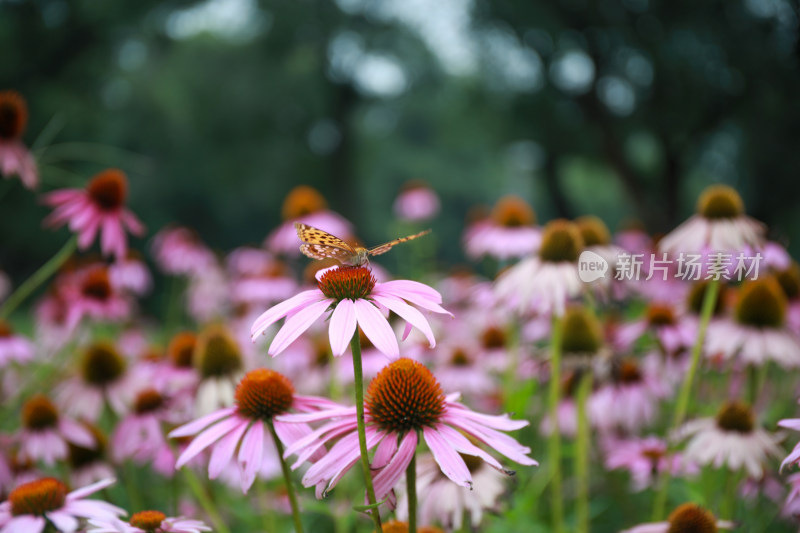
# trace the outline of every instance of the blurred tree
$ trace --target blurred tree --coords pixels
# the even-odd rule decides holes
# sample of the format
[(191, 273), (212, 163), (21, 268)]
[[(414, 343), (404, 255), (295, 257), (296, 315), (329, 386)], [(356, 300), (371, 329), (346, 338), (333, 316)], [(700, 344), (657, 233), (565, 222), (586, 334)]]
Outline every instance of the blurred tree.
[[(427, 180), (443, 195), (444, 213), (435, 224), (446, 258), (456, 261), (467, 208), (515, 191), (533, 202), (541, 219), (595, 212), (614, 226), (626, 217), (638, 217), (653, 231), (665, 231), (690, 213), (697, 191), (712, 181), (728, 182), (742, 191), (751, 213), (776, 227), (779, 239), (798, 240), (800, 216), (796, 210), (800, 111), (792, 102), (800, 87), (797, 14), (786, 0), (742, 0), (679, 4), (648, 0), (561, 0), (556, 2), (443, 0), (433, 4), (425, 1), (305, 0), (294, 2), (222, 0), (114, 3), (85, 0), (0, 1), (0, 49), (8, 51), (0, 65), (0, 87), (16, 88), (28, 98), (31, 115), (26, 141), (37, 140), (45, 190), (79, 183), (105, 166), (120, 166), (132, 176), (131, 204), (153, 230), (171, 222), (191, 225), (212, 245), (224, 250), (243, 243), (258, 243), (278, 222), (282, 196), (298, 182), (316, 186), (330, 199), (332, 207), (354, 220), (368, 243), (390, 238), (391, 199), (404, 181), (415, 177)], [(1, 182), (6, 189), (0, 226), (0, 266), (23, 276), (51, 253), (62, 239), (38, 227), (44, 209), (34, 207), (29, 194), (11, 182)]]

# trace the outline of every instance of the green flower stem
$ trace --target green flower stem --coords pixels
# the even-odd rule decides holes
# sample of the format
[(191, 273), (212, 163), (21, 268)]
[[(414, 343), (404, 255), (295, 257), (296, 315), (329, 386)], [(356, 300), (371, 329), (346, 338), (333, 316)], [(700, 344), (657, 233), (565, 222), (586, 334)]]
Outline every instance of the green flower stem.
[(558, 418), (558, 408), (560, 400), (561, 384), (561, 356), (563, 329), (563, 318), (554, 314), (552, 325), (550, 353), (550, 379), (548, 396), (550, 424), (550, 433), (548, 441), (548, 453), (552, 475), (551, 484), (553, 533), (563, 533), (563, 511), (561, 465), (561, 439)]
[(298, 504), (289, 467), (284, 458), (284, 449), (271, 420), (266, 423), (274, 442), (278, 455), (291, 507), (296, 533), (303, 533), (303, 528)]
[(198, 502), (208, 516), (213, 526), (214, 531), (218, 533), (232, 533), (222, 519), (212, 499), (204, 489), (194, 472), (189, 468), (183, 468), (182, 471), (187, 484)]
[(77, 236), (72, 236), (56, 254), (43, 265), (10, 295), (0, 308), (0, 319), (5, 319), (28, 297), (41, 285), (51, 277), (64, 263), (72, 254), (75, 250), (77, 246)]
[[(719, 280), (712, 279), (706, 289), (704, 295), (701, 309), (700, 320), (696, 340), (692, 350), (690, 366), (681, 388), (675, 408), (672, 424), (673, 433), (682, 424), (686, 416), (690, 402), (693, 382), (698, 368), (707, 329), (716, 304), (720, 286)], [(664, 517), (668, 488), (671, 477), (670, 469), (666, 469), (663, 474), (659, 488), (654, 501), (653, 521), (660, 521)]]
[(417, 502), (416, 479), (416, 453), (413, 454), (406, 471), (406, 480), (408, 499), (408, 533), (417, 533)]
[(577, 533), (589, 533), (589, 462), (590, 440), (590, 427), (587, 410), (588, 399), (592, 389), (592, 374), (588, 369), (580, 378), (576, 395), (577, 411), (577, 427), (575, 465), (575, 472), (577, 480)]
[[(365, 427), (364, 404), (363, 377), (360, 341), (358, 328), (357, 327), (350, 344), (353, 358), (353, 362), (355, 385), (355, 399), (357, 414), (357, 425), (359, 445), (362, 467), (366, 489), (368, 504), (372, 506), (376, 505), (376, 500), (371, 473), (371, 469), (366, 442)], [(380, 512), (376, 506), (369, 511), (378, 532), (382, 532), (382, 525), (380, 517)]]

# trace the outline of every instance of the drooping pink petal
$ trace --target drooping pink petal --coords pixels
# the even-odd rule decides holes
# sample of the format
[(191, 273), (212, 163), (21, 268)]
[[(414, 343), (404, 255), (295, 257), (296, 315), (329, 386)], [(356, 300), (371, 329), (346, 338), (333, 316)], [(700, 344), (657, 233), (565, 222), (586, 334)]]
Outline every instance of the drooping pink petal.
[(479, 457), (499, 471), (506, 471), (499, 462), (483, 450), (474, 445), (459, 432), (444, 424), (440, 424), (436, 426), (436, 430), (460, 453)]
[(435, 460), (445, 475), (455, 483), (461, 486), (467, 487), (471, 487), (472, 481), (471, 475), (464, 461), (461, 457), (436, 430), (430, 427), (424, 427), (423, 432), (424, 438), (433, 455)]
[(251, 329), (251, 339), (254, 341), (259, 336), (265, 332), (267, 328), (291, 312), (299, 308), (305, 307), (309, 303), (325, 298), (319, 289), (313, 289), (301, 292), (294, 296), (274, 306), (263, 313), (255, 320)]
[(107, 478), (70, 492), (66, 497), (66, 501), (77, 500), (101, 490), (115, 483), (117, 481), (113, 478)]
[(63, 512), (54, 511), (45, 513), (45, 515), (56, 527), (58, 531), (66, 533), (73, 533), (78, 529), (79, 523), (75, 517)]
[(241, 421), (238, 417), (232, 417), (219, 422), (199, 434), (190, 444), (177, 460), (175, 467), (176, 469), (180, 468), (203, 450), (217, 441), (229, 432), (236, 428)]
[(331, 301), (327, 299), (309, 304), (287, 318), (283, 325), (276, 335), (271, 344), (268, 352), (271, 356), (275, 356), (285, 349), (304, 332), (321, 316), (330, 305)]
[(40, 533), (45, 529), (46, 522), (44, 517), (28, 515), (14, 516), (9, 523), (3, 528), (3, 533)]
[[(430, 325), (421, 312), (409, 305), (399, 298), (387, 295), (374, 295), (375, 300), (385, 306), (412, 325), (421, 331), (427, 339), (431, 348), (435, 347), (436, 342)], [(404, 339), (407, 335), (408, 334), (404, 334)]]
[[(373, 481), (374, 485), (375, 496), (378, 501), (382, 500), (395, 486), (408, 467), (416, 451), (418, 441), (416, 431), (411, 430), (402, 439), (396, 453), (389, 463), (375, 476)], [(387, 438), (391, 439), (394, 435), (391, 435)]]
[(264, 449), (264, 423), (261, 419), (252, 424), (252, 425), (243, 438), (238, 455), (238, 460), (242, 468), (241, 488), (244, 494), (252, 485), (258, 471), (261, 466)]
[(247, 429), (249, 424), (248, 420), (242, 420), (240, 425), (219, 441), (214, 448), (210, 458), (208, 467), (209, 479), (216, 479), (230, 462), (242, 436)]
[(399, 347), (394, 332), (389, 324), (387, 320), (375, 306), (369, 302), (364, 300), (356, 300), (355, 305), (357, 321), (364, 333), (367, 337), (377, 349), (392, 359), (399, 358)]
[(356, 314), (354, 302), (349, 299), (344, 299), (337, 304), (330, 318), (329, 331), (329, 338), (333, 356), (341, 356), (347, 348), (356, 328)]
[(93, 435), (83, 426), (69, 419), (60, 419), (58, 423), (59, 429), (66, 439), (73, 443), (88, 449), (94, 449), (97, 444)]
[(229, 408), (224, 408), (213, 412), (198, 419), (183, 425), (171, 431), (168, 436), (171, 438), (187, 437), (188, 436), (194, 435), (211, 424), (221, 419), (234, 413), (236, 409), (234, 406)]
[(390, 434), (378, 444), (378, 446), (372, 460), (371, 466), (376, 469), (384, 468), (388, 463), (398, 450), (398, 440), (395, 436)]

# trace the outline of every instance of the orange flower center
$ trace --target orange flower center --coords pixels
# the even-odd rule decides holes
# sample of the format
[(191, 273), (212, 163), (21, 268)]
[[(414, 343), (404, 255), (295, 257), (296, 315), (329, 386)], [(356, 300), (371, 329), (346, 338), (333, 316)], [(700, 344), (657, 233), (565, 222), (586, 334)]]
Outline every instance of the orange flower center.
[(714, 516), (708, 511), (692, 503), (685, 503), (676, 508), (670, 515), (668, 520), (669, 526), (666, 533), (717, 533), (716, 522)]
[(260, 368), (248, 372), (236, 387), (235, 398), (239, 413), (246, 417), (254, 419), (270, 420), (276, 415), (287, 412), (291, 406), (293, 399), (294, 389), (290, 380), (278, 372), (268, 369)]
[(159, 528), (160, 528), (167, 515), (159, 511), (147, 510), (133, 514), (130, 519), (129, 523), (132, 526), (142, 529), (148, 533), (153, 533)]
[(458, 367), (466, 367), (471, 365), (471, 360), (469, 356), (466, 351), (461, 348), (456, 348), (451, 355), (450, 360), (450, 365)]
[(516, 196), (511, 195), (500, 199), (495, 205), (492, 212), (492, 219), (498, 224), (505, 227), (513, 227), (530, 226), (535, 223), (535, 214), (529, 204), (522, 199)]
[(543, 233), (541, 247), (539, 253), (541, 259), (548, 262), (575, 262), (578, 258), (580, 253), (584, 247), (583, 239), (577, 226), (574, 223), (561, 219), (550, 221), (546, 226)]
[(497, 349), (505, 347), (505, 333), (499, 328), (491, 326), (484, 331), (482, 337), (482, 344), (485, 349)]
[(611, 243), (611, 236), (607, 226), (601, 219), (595, 216), (584, 216), (578, 218), (575, 222), (578, 226), (582, 237), (586, 246), (607, 245)]
[(134, 411), (138, 414), (142, 414), (155, 411), (164, 405), (165, 399), (159, 392), (152, 388), (148, 388), (138, 393), (134, 403)]
[(641, 372), (637, 363), (629, 358), (621, 361), (616, 369), (615, 375), (617, 382), (624, 384), (633, 384), (641, 382), (642, 378)]
[(284, 220), (289, 220), (324, 210), (327, 206), (326, 201), (317, 190), (309, 186), (301, 185), (292, 189), (284, 200), (282, 208), (282, 216)]
[(652, 303), (647, 307), (646, 317), (648, 324), (652, 326), (663, 326), (674, 325), (676, 322), (676, 318), (672, 308), (668, 305), (657, 303)]
[(107, 169), (94, 177), (87, 186), (87, 191), (93, 203), (105, 211), (113, 211), (118, 209), (124, 204), (127, 193), (127, 179), (124, 173), (117, 169)]
[(11, 514), (16, 516), (23, 515), (35, 515), (40, 516), (47, 512), (57, 510), (64, 506), (68, 490), (64, 483), (54, 478), (43, 478), (38, 480), (23, 484), (14, 489), (9, 495), (8, 499), (11, 505)]
[(91, 345), (85, 350), (81, 365), (81, 369), (83, 378), (87, 383), (100, 387), (108, 385), (118, 380), (125, 372), (127, 365), (125, 360), (111, 343), (106, 341), (99, 341)]
[(51, 400), (43, 395), (39, 394), (32, 397), (23, 405), (22, 412), (22, 422), (25, 427), (32, 430), (41, 430), (55, 427), (59, 418), (58, 410)]
[(196, 335), (191, 332), (180, 332), (173, 337), (168, 347), (168, 355), (173, 365), (180, 368), (191, 368), (193, 364), (193, 355), (196, 347), (197, 339)]
[(371, 382), (366, 393), (366, 408), (377, 425), (382, 429), (402, 433), (412, 430), (419, 430), (426, 426), (433, 426), (445, 412), (445, 397), (438, 382), (433, 375), (424, 365), (411, 359), (401, 358), (385, 367)]
[(701, 194), (698, 200), (697, 207), (697, 213), (707, 219), (726, 219), (735, 218), (744, 214), (744, 205), (741, 197), (735, 189), (725, 185), (713, 185), (706, 188)]
[(329, 270), (322, 275), (318, 281), (318, 286), (321, 291), (326, 297), (335, 299), (337, 302), (346, 299), (354, 300), (366, 298), (371, 292), (375, 285), (376, 280), (369, 269), (360, 265), (359, 267), (346, 267), (336, 268)]
[(1, 319), (0, 320), (0, 338), (12, 336), (14, 332), (12, 328), (9, 323)]
[(100, 301), (104, 301), (108, 300), (112, 293), (112, 289), (107, 269), (104, 267), (97, 267), (88, 272), (81, 286), (81, 293), (88, 298)]
[(725, 403), (717, 415), (716, 422), (718, 427), (726, 431), (747, 434), (752, 432), (755, 426), (755, 416), (751, 408), (745, 404), (737, 401)]
[(0, 139), (15, 139), (20, 137), (24, 130), (28, 117), (27, 106), (23, 97), (15, 91), (8, 90), (0, 92)]

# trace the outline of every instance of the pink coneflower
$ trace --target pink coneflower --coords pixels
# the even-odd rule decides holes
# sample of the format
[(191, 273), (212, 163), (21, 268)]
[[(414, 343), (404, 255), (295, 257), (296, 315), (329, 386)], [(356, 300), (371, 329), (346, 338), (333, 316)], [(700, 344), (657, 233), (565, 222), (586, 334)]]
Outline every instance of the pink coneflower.
[(624, 440), (613, 438), (605, 443), (603, 447), (605, 451), (605, 468), (611, 470), (616, 469), (627, 470), (630, 474), (634, 491), (641, 491), (652, 486), (658, 476), (667, 471), (673, 476), (696, 473), (697, 469), (694, 465), (685, 463), (680, 454), (676, 453), (668, 454), (668, 447), (666, 441), (654, 436), (635, 438)]
[(728, 521), (716, 520), (712, 513), (693, 503), (685, 503), (676, 508), (665, 522), (647, 523), (625, 530), (619, 533), (662, 533), (691, 532), (715, 532), (719, 529), (732, 529), (736, 527), (735, 523)]
[(522, 257), (536, 252), (540, 245), (542, 238), (541, 229), (535, 226), (535, 214), (527, 202), (516, 196), (511, 195), (500, 199), (495, 205), (489, 218), (475, 222), (466, 230), (464, 238), (467, 255), (476, 258), (486, 255), (502, 260), (518, 257)]
[(109, 462), (106, 455), (107, 449), (107, 441), (106, 437), (97, 426), (84, 423), (84, 427), (92, 434), (94, 441), (94, 447), (87, 447), (69, 442), (67, 461), (70, 467), (70, 480), (74, 486), (83, 486), (109, 478), (114, 477), (114, 469)]
[(624, 352), (630, 350), (636, 341), (646, 333), (651, 332), (664, 353), (671, 354), (685, 348), (691, 347), (695, 342), (697, 333), (696, 323), (691, 320), (685, 320), (682, 312), (676, 305), (666, 302), (651, 301), (645, 312), (645, 316), (637, 320), (621, 325), (616, 329), (615, 344), (617, 349)]
[(180, 517), (168, 517), (162, 512), (153, 510), (139, 511), (132, 515), (129, 521), (125, 522), (117, 518), (110, 518), (102, 519), (96, 518), (88, 520), (91, 527), (87, 528), (87, 533), (199, 533), (205, 531), (211, 531), (210, 527), (206, 526), (202, 521)]
[(621, 430), (632, 433), (654, 421), (658, 413), (660, 399), (667, 395), (668, 391), (659, 372), (660, 368), (640, 366), (635, 359), (626, 358), (612, 364), (611, 382), (600, 387), (591, 395), (590, 406), (592, 424), (603, 432)]
[(4, 368), (12, 361), (19, 363), (25, 363), (31, 361), (34, 356), (34, 347), (33, 343), (23, 336), (15, 333), (9, 324), (0, 318), (0, 368)]
[(577, 261), (584, 244), (578, 228), (572, 223), (565, 220), (554, 220), (545, 225), (540, 249), (536, 255), (522, 260), (500, 275), (495, 284), (495, 291), (498, 298), (511, 308), (521, 312), (531, 311), (547, 314), (563, 315), (569, 299), (578, 295), (583, 290), (584, 285), (579, 278)]
[(284, 317), (288, 317), (270, 345), (269, 354), (274, 356), (280, 353), (305, 331), (324, 313), (332, 308), (330, 316), (329, 337), (333, 355), (341, 356), (347, 348), (358, 325), (376, 348), (392, 359), (399, 357), (399, 348), (395, 334), (383, 313), (385, 309), (391, 310), (407, 321), (404, 339), (408, 334), (412, 325), (424, 333), (432, 348), (436, 344), (430, 325), (424, 316), (408, 303), (436, 313), (451, 314), (440, 306), (441, 298), (439, 293), (426, 285), (414, 281), (400, 280), (377, 283), (369, 268), (363, 267), (334, 268), (318, 274), (318, 288), (304, 291), (266, 311), (254, 323), (251, 329), (251, 336), (254, 341), (274, 323)]
[(418, 180), (414, 180), (406, 183), (394, 201), (393, 208), (395, 215), (401, 220), (411, 222), (419, 222), (431, 219), (440, 211), (440, 201), (435, 191), (424, 182)]
[(117, 414), (123, 413), (133, 398), (137, 386), (132, 375), (128, 371), (128, 362), (111, 342), (103, 340), (87, 345), (82, 351), (79, 363), (78, 375), (64, 381), (57, 389), (56, 393), (60, 404), (65, 406), (65, 410), (71, 414), (93, 422), (97, 421), (106, 403)]
[(275, 433), (284, 444), (288, 444), (310, 433), (311, 429), (304, 424), (298, 425), (283, 422), (277, 416), (294, 409), (305, 413), (337, 405), (327, 399), (294, 395), (294, 386), (286, 377), (274, 371), (262, 368), (248, 372), (236, 388), (235, 399), (236, 406), (218, 410), (174, 430), (169, 434), (170, 438), (198, 435), (180, 456), (175, 466), (177, 470), (208, 447), (213, 447), (208, 469), (210, 479), (216, 479), (233, 459), (238, 447), (236, 460), (242, 472), (241, 487), (244, 494), (251, 487), (264, 459), (265, 435), (270, 425), (274, 427)]
[(762, 477), (764, 462), (771, 457), (779, 457), (781, 453), (777, 444), (783, 436), (771, 434), (756, 426), (755, 415), (749, 406), (738, 402), (729, 402), (722, 407), (715, 418), (703, 418), (688, 422), (678, 429), (676, 436), (682, 439), (689, 438), (684, 451), (685, 460), (695, 462), (699, 465), (711, 464), (715, 468), (726, 466), (733, 471), (743, 469), (752, 477)]
[(206, 247), (192, 230), (184, 227), (168, 227), (159, 231), (154, 237), (151, 245), (154, 258), (158, 266), (164, 273), (172, 275), (195, 275), (200, 274), (208, 267), (216, 264), (216, 259), (212, 251)]
[(233, 303), (246, 304), (267, 304), (288, 298), (295, 294), (297, 289), (297, 282), (292, 278), (286, 264), (272, 257), (265, 250), (241, 248), (234, 251), (228, 258), (228, 269), (233, 279), (230, 286), (230, 298)]
[(127, 194), (128, 183), (125, 174), (117, 169), (108, 169), (94, 176), (85, 189), (62, 189), (44, 195), (44, 202), (55, 209), (45, 220), (46, 225), (58, 227), (68, 223), (70, 230), (78, 235), (78, 247), (83, 250), (90, 246), (99, 232), (102, 252), (107, 255), (113, 255), (118, 259), (124, 259), (127, 249), (126, 229), (138, 237), (144, 233), (144, 227), (136, 216), (124, 206)]
[[(483, 461), (471, 455), (460, 454), (471, 474), (476, 489), (472, 490), (452, 483), (443, 473), (432, 455), (424, 454), (417, 459), (417, 493), (419, 502), (418, 519), (420, 523), (439, 523), (450, 530), (461, 530), (466, 514), (472, 528), (478, 528), (485, 513), (497, 511), (501, 498), (507, 489), (507, 476), (490, 467)], [(407, 520), (408, 508), (405, 485), (401, 480), (396, 509), (397, 517), (401, 520)]]
[(192, 318), (201, 323), (218, 319), (223, 316), (226, 312), (229, 301), (230, 291), (227, 278), (223, 269), (215, 262), (202, 272), (190, 277), (186, 293), (187, 301), (187, 310)]
[(58, 280), (56, 289), (60, 294), (60, 301), (64, 306), (66, 315), (64, 319), (68, 328), (75, 327), (85, 316), (97, 321), (118, 321), (128, 317), (131, 311), (131, 303), (111, 281), (108, 266), (101, 264), (93, 264), (75, 271), (68, 273)]
[(121, 419), (115, 428), (111, 440), (114, 460), (119, 463), (129, 458), (140, 464), (146, 464), (155, 462), (168, 446), (164, 434), (163, 427), (168, 424), (173, 425), (186, 420), (186, 415), (174, 406), (179, 403), (155, 388), (149, 387), (142, 389), (137, 393), (130, 412)]
[(194, 364), (194, 358), (197, 345), (197, 335), (189, 331), (182, 331), (173, 336), (167, 347), (165, 359), (156, 362), (150, 374), (150, 382), (155, 388), (173, 393), (194, 390), (200, 379), (198, 371)]
[(265, 242), (265, 246), (269, 251), (294, 257), (300, 255), (299, 247), (300, 243), (294, 224), (298, 222), (320, 229), (346, 240), (352, 235), (351, 225), (341, 216), (327, 209), (327, 202), (317, 190), (310, 186), (300, 185), (291, 190), (285, 199), (282, 208), (282, 218), (284, 222), (268, 236)]
[(27, 105), (23, 97), (14, 90), (0, 91), (0, 173), (7, 178), (16, 174), (25, 187), (32, 189), (38, 185), (38, 173), (35, 161), (30, 152), (20, 140), (28, 119)]
[(659, 241), (659, 249), (670, 254), (716, 252), (734, 253), (743, 251), (748, 247), (760, 248), (763, 240), (764, 226), (759, 222), (745, 215), (742, 199), (734, 189), (725, 185), (713, 185), (706, 188), (700, 196), (697, 205), (698, 212)]
[(733, 315), (733, 320), (717, 320), (709, 324), (705, 349), (708, 356), (721, 356), (726, 359), (737, 357), (742, 363), (760, 366), (769, 361), (774, 361), (784, 368), (795, 368), (800, 366), (800, 337), (785, 326), (787, 301), (781, 287), (774, 277), (769, 276), (745, 282), (740, 288)]
[(623, 223), (623, 227), (617, 231), (613, 238), (613, 242), (629, 253), (646, 254), (650, 253), (653, 249), (653, 240), (644, 229), (640, 221), (634, 220), (629, 220)]
[(42, 533), (48, 526), (57, 532), (72, 533), (78, 529), (79, 519), (110, 518), (126, 514), (124, 510), (103, 501), (84, 499), (88, 496), (113, 484), (115, 479), (107, 479), (70, 492), (64, 483), (54, 478), (42, 478), (19, 486), (10, 493), (8, 500), (0, 504), (0, 530), (4, 533)]
[(140, 255), (132, 250), (129, 250), (125, 258), (119, 260), (109, 266), (109, 279), (114, 286), (138, 296), (145, 295), (151, 290), (153, 281), (149, 270), (147, 266)]
[(19, 457), (23, 460), (27, 459), (42, 460), (46, 465), (51, 466), (57, 461), (66, 457), (68, 450), (67, 443), (71, 442), (83, 446), (90, 447), (94, 445), (94, 438), (88, 430), (75, 421), (60, 414), (55, 405), (45, 395), (36, 395), (26, 401), (21, 410), (22, 428), (17, 438), (19, 445)]
[[(465, 434), (522, 465), (535, 465), (539, 464), (527, 456), (531, 450), (497, 430), (506, 431), (515, 430), (528, 425), (528, 421), (514, 421), (505, 416), (493, 416), (475, 413), (456, 401), (458, 394), (445, 395), (431, 372), (420, 363), (404, 357), (387, 365), (370, 384), (365, 397), (366, 444), (368, 449), (378, 447), (371, 466), (379, 472), (374, 477), (375, 496), (379, 501), (390, 492), (407, 468), (416, 450), (420, 434), (424, 439), (443, 473), (461, 487), (472, 487), (474, 480), (461, 454), (478, 457), (501, 472), (511, 473), (490, 455), (470, 441)], [(299, 455), (292, 468), (297, 468), (314, 453), (323, 449), (326, 443), (337, 440), (326, 455), (311, 466), (302, 479), (305, 487), (316, 486), (318, 497), (333, 488), (341, 478), (360, 458), (357, 436), (356, 407), (337, 406), (313, 414), (280, 416), (279, 421), (299, 423), (329, 421), (312, 433), (288, 446), (285, 455)]]

